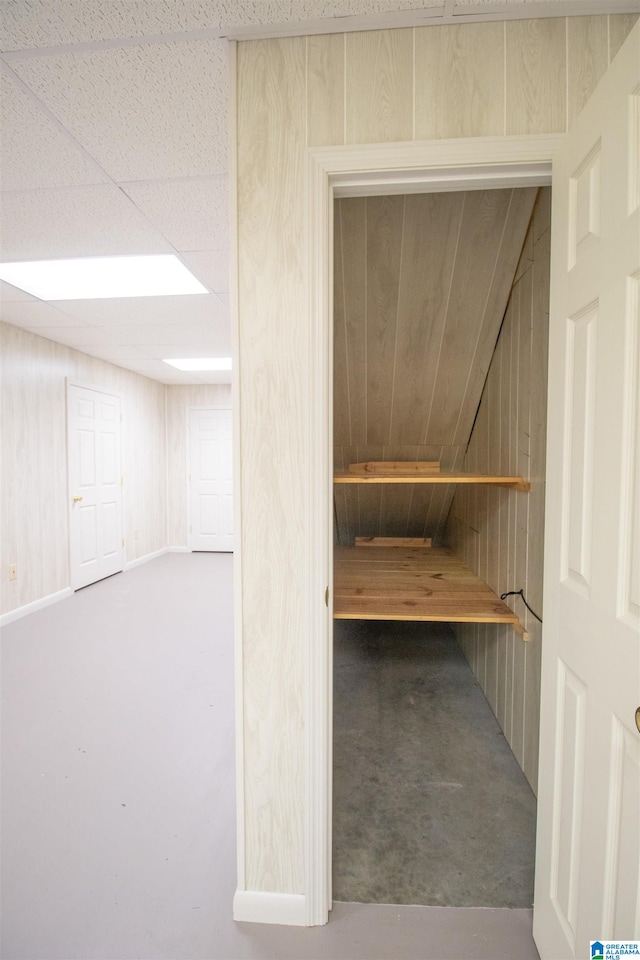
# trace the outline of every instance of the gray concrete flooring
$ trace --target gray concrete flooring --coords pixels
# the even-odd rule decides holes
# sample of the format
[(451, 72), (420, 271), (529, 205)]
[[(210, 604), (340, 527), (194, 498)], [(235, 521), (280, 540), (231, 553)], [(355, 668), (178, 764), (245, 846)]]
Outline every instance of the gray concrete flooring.
[(334, 899), (349, 901), (453, 906), (530, 907), (533, 902), (536, 800), (448, 625), (425, 623), (337, 621), (334, 630)]
[(171, 554), (92, 586), (55, 605), (10, 624), (2, 630), (2, 816), (1, 957), (8, 960), (380, 960), (535, 960), (530, 910), (448, 908), (336, 903), (327, 926), (307, 929), (233, 922), (232, 899), (236, 884), (233, 707), (232, 557), (215, 554)]

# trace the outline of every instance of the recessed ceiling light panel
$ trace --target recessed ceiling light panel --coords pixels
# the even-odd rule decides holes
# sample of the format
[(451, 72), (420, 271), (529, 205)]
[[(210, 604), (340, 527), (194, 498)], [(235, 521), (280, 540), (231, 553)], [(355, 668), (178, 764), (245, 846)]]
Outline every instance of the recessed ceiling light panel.
[(198, 358), (196, 359), (163, 359), (164, 362), (182, 371), (189, 372), (195, 372), (228, 371), (232, 369), (232, 358)]
[(196, 294), (205, 294), (209, 292), (193, 275), (175, 255), (139, 255), (6, 263), (0, 264), (0, 279), (44, 301), (162, 296)]

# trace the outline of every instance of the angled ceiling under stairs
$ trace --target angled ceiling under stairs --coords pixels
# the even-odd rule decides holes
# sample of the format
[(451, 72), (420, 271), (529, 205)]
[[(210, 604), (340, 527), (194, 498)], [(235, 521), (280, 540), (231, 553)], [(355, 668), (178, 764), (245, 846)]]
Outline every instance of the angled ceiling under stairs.
[[(348, 469), (349, 463), (367, 460), (441, 460), (443, 470), (461, 469), (495, 345), (517, 271), (538, 189), (536, 188), (342, 199), (336, 201), (334, 283), (334, 437), (336, 470)], [(378, 486), (336, 490), (336, 526), (339, 543), (349, 544), (355, 535), (400, 536), (431, 536), (437, 540), (443, 531), (453, 492), (449, 486)]]

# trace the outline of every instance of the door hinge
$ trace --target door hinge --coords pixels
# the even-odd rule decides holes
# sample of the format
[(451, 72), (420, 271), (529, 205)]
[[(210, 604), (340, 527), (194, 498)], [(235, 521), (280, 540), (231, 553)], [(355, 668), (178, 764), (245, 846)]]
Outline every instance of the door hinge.
[(328, 585), (325, 591), (325, 605), (328, 609), (329, 603), (329, 588)]

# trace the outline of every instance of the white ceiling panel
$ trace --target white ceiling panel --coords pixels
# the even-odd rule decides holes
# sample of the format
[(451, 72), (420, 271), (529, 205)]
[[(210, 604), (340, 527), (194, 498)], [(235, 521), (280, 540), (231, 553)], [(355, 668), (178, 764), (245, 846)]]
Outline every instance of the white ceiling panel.
[(164, 297), (117, 298), (113, 299), (58, 301), (59, 309), (81, 321), (96, 327), (117, 327), (146, 325), (199, 324), (228, 322), (228, 310), (215, 295), (210, 294)]
[(127, 254), (157, 254), (173, 252), (169, 244), (145, 219), (131, 202), (115, 185), (106, 185), (33, 191), (19, 191), (2, 194), (2, 218), (3, 222), (1, 256), (4, 261)]
[(156, 358), (187, 359), (203, 357), (230, 357), (231, 351), (230, 336), (228, 330), (219, 329), (207, 340), (193, 341), (185, 340), (178, 344), (150, 343), (140, 345), (140, 349), (148, 358)]
[(108, 330), (109, 337), (116, 343), (129, 344), (137, 346), (152, 345), (157, 348), (182, 346), (183, 350), (182, 356), (190, 356), (183, 351), (189, 343), (197, 344), (214, 350), (214, 357), (222, 346), (230, 343), (229, 323), (213, 323), (197, 322), (195, 323), (180, 323), (144, 325), (142, 324), (124, 328), (117, 327), (101, 328), (93, 328), (96, 333)]
[[(67, 326), (40, 328), (36, 331), (39, 335), (74, 348), (82, 352), (91, 352), (91, 347), (99, 350), (108, 349), (114, 346), (114, 342), (103, 331), (84, 325), (77, 326)], [(105, 356), (101, 351), (97, 356)]]
[(227, 165), (227, 43), (223, 40), (201, 41), (143, 45), (12, 61), (12, 68), (115, 181), (128, 181), (225, 174)]
[(195, 377), (200, 377), (200, 374), (194, 374), (176, 370), (165, 364), (159, 359), (144, 358), (142, 359), (123, 360), (122, 365), (131, 370), (147, 377), (171, 384), (186, 384), (200, 381), (195, 379)]
[(140, 210), (178, 251), (195, 251), (217, 247), (227, 247), (229, 242), (229, 232), (228, 177), (221, 177), (175, 180), (148, 183), (142, 182), (120, 184)]
[(181, 252), (181, 257), (199, 280), (218, 294), (226, 294), (229, 290), (229, 246), (219, 249), (190, 252)]
[(336, 16), (350, 16), (444, 5), (442, 0), (294, 0), (184, 0), (107, 0), (33, 0), (4, 0), (0, 48), (4, 51), (18, 50), (27, 47), (40, 47), (197, 30), (236, 25), (304, 21)]
[(21, 301), (29, 301), (33, 302), (38, 299), (4, 281), (0, 280), (0, 304)]
[(32, 299), (28, 301), (19, 301), (3, 303), (0, 309), (0, 320), (28, 329), (69, 327), (73, 326), (80, 327), (84, 326), (82, 321), (69, 316), (49, 303)]
[(8, 77), (3, 74), (0, 78), (0, 89), (2, 136), (2, 164), (1, 181), (3, 190), (18, 190), (34, 188), (104, 183), (107, 179), (97, 166), (85, 157), (70, 138), (64, 134), (33, 99), (24, 92)]

